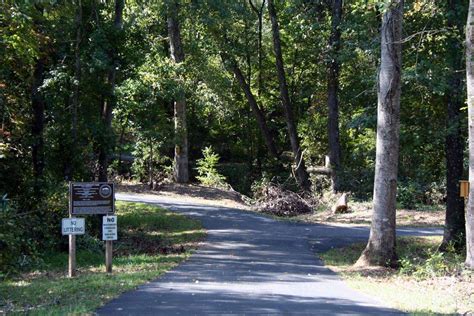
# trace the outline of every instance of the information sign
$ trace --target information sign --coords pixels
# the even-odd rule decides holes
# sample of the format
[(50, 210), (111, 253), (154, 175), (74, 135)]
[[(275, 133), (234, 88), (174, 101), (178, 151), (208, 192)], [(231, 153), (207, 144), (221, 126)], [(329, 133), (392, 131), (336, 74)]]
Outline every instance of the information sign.
[(114, 213), (114, 183), (96, 182), (70, 182), (70, 214), (75, 215), (102, 214), (107, 214)]
[(102, 240), (107, 241), (113, 240), (117, 240), (118, 239), (117, 228), (117, 216), (103, 216), (102, 236)]

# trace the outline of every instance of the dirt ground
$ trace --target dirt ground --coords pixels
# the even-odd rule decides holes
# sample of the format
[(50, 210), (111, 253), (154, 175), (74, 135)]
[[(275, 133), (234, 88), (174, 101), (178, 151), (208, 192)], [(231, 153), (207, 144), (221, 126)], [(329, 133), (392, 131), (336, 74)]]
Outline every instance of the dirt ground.
[[(341, 214), (334, 214), (328, 207), (311, 214), (299, 215), (295, 219), (307, 222), (319, 223), (323, 222), (328, 223), (353, 224), (370, 224), (372, 212), (372, 203), (368, 202), (353, 202), (349, 201), (349, 213)], [(439, 207), (434, 207), (424, 210), (419, 210), (397, 209), (396, 221), (398, 226), (440, 226), (444, 225), (445, 217), (445, 211)]]
[(164, 184), (157, 187), (153, 190), (150, 190), (149, 186), (142, 184), (128, 182), (124, 182), (116, 185), (116, 190), (120, 192), (129, 192), (146, 194), (150, 194), (163, 197), (170, 200), (185, 201), (194, 204), (220, 206), (248, 210), (249, 206), (244, 201), (244, 197), (239, 193), (235, 191), (206, 187), (195, 184)]
[[(124, 182), (117, 185), (117, 191), (150, 194), (163, 197), (170, 200), (183, 201), (189, 202), (195, 204), (218, 206), (257, 211), (259, 210), (249, 204), (250, 199), (235, 191), (201, 186), (196, 184), (165, 184), (158, 186), (155, 190), (151, 190), (147, 185), (129, 182)], [(350, 213), (340, 214), (334, 214), (329, 207), (320, 206), (314, 213), (296, 216), (291, 218), (293, 220), (312, 223), (355, 224), (370, 224), (371, 219), (372, 207), (371, 202), (359, 202), (349, 201), (349, 205)], [(397, 226), (443, 226), (445, 213), (443, 209), (430, 208), (425, 210), (411, 210), (403, 209), (397, 210)]]

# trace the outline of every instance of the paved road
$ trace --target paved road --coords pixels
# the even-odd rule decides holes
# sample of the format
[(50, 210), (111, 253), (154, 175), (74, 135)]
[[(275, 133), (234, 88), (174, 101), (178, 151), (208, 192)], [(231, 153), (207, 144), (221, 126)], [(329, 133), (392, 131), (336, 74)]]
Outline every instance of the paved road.
[[(333, 273), (324, 266), (315, 253), (353, 242), (367, 240), (369, 230), (365, 227), (345, 227), (322, 225), (292, 223), (274, 220), (254, 213), (225, 208), (219, 208), (181, 203), (171, 203), (161, 198), (124, 194), (117, 194), (117, 199), (155, 203), (175, 211), (200, 219), (208, 232), (207, 242), (187, 261), (158, 279), (135, 290), (122, 295), (97, 311), (101, 315), (256, 315), (269, 314), (292, 315), (397, 315), (401, 312), (387, 308), (385, 304), (351, 289)], [(402, 229), (399, 234), (435, 235), (442, 232), (435, 229)]]

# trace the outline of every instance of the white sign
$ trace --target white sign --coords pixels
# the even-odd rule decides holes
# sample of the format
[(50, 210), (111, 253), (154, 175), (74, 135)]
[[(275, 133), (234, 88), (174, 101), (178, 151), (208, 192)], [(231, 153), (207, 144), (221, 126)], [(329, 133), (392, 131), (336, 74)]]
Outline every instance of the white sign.
[(83, 218), (63, 218), (62, 221), (62, 235), (80, 235), (85, 233), (85, 219)]
[(113, 215), (115, 216), (103, 216), (103, 221), (102, 232), (103, 232), (102, 236), (102, 240), (106, 241), (107, 240), (116, 240), (118, 239), (117, 230), (117, 216)]

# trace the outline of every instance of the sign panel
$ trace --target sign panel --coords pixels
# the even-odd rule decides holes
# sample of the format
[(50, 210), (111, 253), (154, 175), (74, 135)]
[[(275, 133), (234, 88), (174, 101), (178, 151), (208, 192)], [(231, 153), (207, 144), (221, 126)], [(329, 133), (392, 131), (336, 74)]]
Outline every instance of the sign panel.
[(106, 241), (109, 240), (116, 240), (118, 239), (117, 228), (117, 216), (103, 216), (102, 236), (102, 240)]
[(70, 182), (70, 213), (73, 215), (104, 214), (114, 213), (114, 183), (96, 182)]
[(62, 221), (62, 235), (80, 235), (85, 233), (85, 219), (83, 218), (63, 218)]

